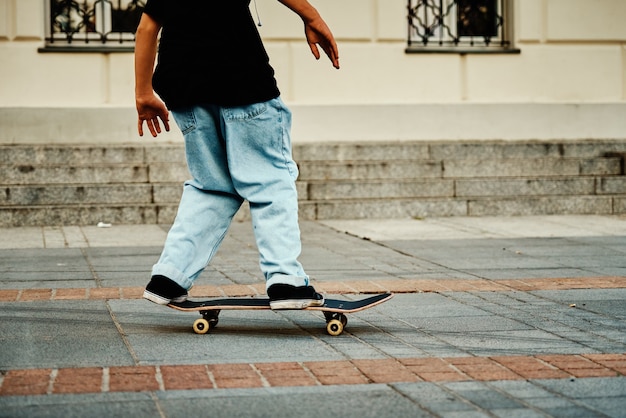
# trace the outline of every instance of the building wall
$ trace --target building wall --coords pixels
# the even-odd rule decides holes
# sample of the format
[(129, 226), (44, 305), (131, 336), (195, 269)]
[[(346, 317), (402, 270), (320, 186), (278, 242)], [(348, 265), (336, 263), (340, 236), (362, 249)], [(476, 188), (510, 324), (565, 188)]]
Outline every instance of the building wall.
[[(576, 105), (584, 118), (598, 112), (601, 103), (604, 116), (612, 126), (586, 130), (585, 134), (600, 138), (626, 132), (622, 122), (626, 101), (626, 0), (515, 0), (514, 5), (514, 45), (522, 51), (518, 54), (406, 54), (406, 0), (311, 0), (326, 19), (338, 39), (342, 69), (337, 72), (325, 58), (315, 63), (304, 40), (301, 20), (276, 0), (257, 0), (262, 26), (260, 30), (277, 74), (283, 97), (302, 118), (293, 129), (296, 140), (427, 139), (463, 138), (468, 129), (465, 125), (449, 127), (450, 112), (468, 117), (486, 109), (499, 108), (503, 131), (483, 135), (475, 125), (468, 137), (516, 137), (511, 128), (532, 123), (535, 103), (550, 104), (557, 118), (569, 106)], [(22, 115), (34, 112), (49, 114), (48, 119), (64, 117), (63, 108), (91, 109), (95, 112), (125, 109), (131, 121), (114, 121), (133, 126), (133, 57), (131, 53), (40, 53), (44, 35), (44, 0), (0, 0), (0, 123), (0, 143), (28, 141), (27, 127), (5, 115), (19, 109)], [(327, 116), (329, 106), (336, 124), (333, 134), (309, 134), (323, 111)], [(389, 105), (395, 106), (394, 116), (387, 122), (381, 120), (374, 130), (360, 114), (377, 115)], [(557, 127), (572, 121), (556, 120), (531, 134), (536, 138), (560, 137)], [(437, 105), (437, 115), (430, 111), (428, 122), (418, 118), (430, 105)], [(112, 141), (123, 140), (129, 129), (124, 128), (120, 137), (110, 136)], [(39, 128), (39, 140), (52, 142)], [(70, 143), (79, 140), (65, 137)], [(425, 123), (429, 129), (420, 131)], [(516, 125), (506, 124), (507, 118)]]

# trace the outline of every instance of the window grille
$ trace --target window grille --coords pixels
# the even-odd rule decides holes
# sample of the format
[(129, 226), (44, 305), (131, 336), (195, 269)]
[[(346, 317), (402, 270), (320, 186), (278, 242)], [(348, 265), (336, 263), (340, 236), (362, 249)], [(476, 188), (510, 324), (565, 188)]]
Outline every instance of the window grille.
[(408, 0), (408, 41), (407, 52), (486, 52), (490, 51), (501, 52), (520, 52), (512, 48), (510, 39), (511, 35), (511, 0)]
[(135, 33), (145, 5), (145, 0), (47, 0), (46, 5), (46, 50), (60, 50), (130, 50), (134, 49)]

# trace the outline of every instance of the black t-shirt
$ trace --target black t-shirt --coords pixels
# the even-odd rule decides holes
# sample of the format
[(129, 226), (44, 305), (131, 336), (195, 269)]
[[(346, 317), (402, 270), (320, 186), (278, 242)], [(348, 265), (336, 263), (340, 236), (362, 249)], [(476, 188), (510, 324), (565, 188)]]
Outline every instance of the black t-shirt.
[(214, 104), (224, 106), (239, 106), (270, 100), (279, 95), (272, 67), (249, 9), (249, 0), (148, 0), (144, 12), (163, 25), (161, 36), (157, 66), (153, 78), (153, 87), (170, 109), (200, 104)]

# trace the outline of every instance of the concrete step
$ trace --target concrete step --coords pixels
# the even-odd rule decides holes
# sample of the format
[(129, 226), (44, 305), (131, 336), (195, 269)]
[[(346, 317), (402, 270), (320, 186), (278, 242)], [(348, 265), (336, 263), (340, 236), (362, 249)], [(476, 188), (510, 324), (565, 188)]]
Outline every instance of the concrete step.
[[(469, 216), (548, 214), (626, 214), (626, 178), (623, 174), (626, 145), (621, 141), (540, 142), (533, 141), (493, 142), (417, 142), (373, 144), (302, 144), (294, 146), (294, 155), (299, 164), (300, 176), (297, 185), (300, 201), (300, 215), (304, 219), (423, 217), (428, 216)], [(0, 146), (0, 226), (117, 223), (171, 223), (174, 219), (184, 180), (190, 177), (184, 161), (183, 144), (153, 145), (138, 144), (108, 146)], [(249, 211), (241, 210), (237, 217), (244, 220), (249, 217)]]
[(441, 141), (399, 142), (395, 143), (383, 142), (324, 144), (313, 143), (294, 145), (294, 156), (297, 161), (323, 161), (386, 160), (390, 161), (407, 160), (445, 160), (468, 159), (483, 159), (487, 157), (493, 159), (564, 158), (591, 158), (626, 154), (626, 142), (619, 140), (557, 141)]
[[(579, 176), (556, 178), (522, 178), (508, 179), (498, 178), (476, 179), (360, 180), (328, 180), (298, 181), (297, 185), (300, 201), (315, 201), (341, 199), (425, 198), (430, 197), (467, 198), (525, 196), (597, 195), (626, 194), (626, 177), (622, 176), (608, 177)], [(16, 185), (5, 186), (0, 192), (0, 206), (26, 206), (86, 204), (177, 204), (183, 191), (181, 181), (172, 183), (122, 183), (110, 184)]]
[(22, 206), (88, 204), (125, 204), (178, 203), (182, 192), (182, 185), (178, 183), (149, 183), (131, 184), (127, 183), (111, 184), (86, 184), (46, 185), (17, 185), (5, 186), (0, 192), (0, 206)]
[[(115, 224), (159, 224), (170, 225), (175, 218), (178, 207), (178, 202), (171, 203), (133, 204), (128, 203), (118, 204), (49, 205), (29, 206), (8, 206), (0, 207), (0, 227), (35, 226), (86, 225), (96, 225), (101, 222)], [(244, 204), (233, 220), (240, 221), (250, 219), (248, 206)]]
[(75, 166), (101, 164), (146, 164), (154, 162), (184, 162), (184, 149), (182, 144), (154, 145), (145, 144), (137, 145), (105, 145), (101, 146), (91, 145), (56, 145), (52, 146), (42, 145), (6, 145), (0, 146), (0, 165), (38, 165), (42, 164), (51, 165), (70, 165)]
[[(311, 200), (300, 202), (300, 218), (304, 220), (389, 218), (413, 218), (459, 216), (518, 216), (560, 214), (603, 214), (626, 213), (626, 197), (611, 195), (603, 196), (549, 196), (520, 198), (417, 198), (407, 198)], [(177, 212), (177, 203), (167, 204), (78, 205), (18, 206), (0, 207), (0, 227), (70, 225), (95, 225), (101, 222), (116, 224), (171, 224)], [(249, 210), (245, 205), (235, 217), (235, 221), (250, 219)]]
[(0, 226), (6, 227), (21, 226), (88, 225), (95, 225), (101, 222), (117, 224), (144, 224), (171, 223), (172, 219), (171, 212), (175, 210), (175, 204), (173, 208), (161, 207), (151, 204), (127, 204), (117, 205), (59, 205), (37, 206), (8, 206), (0, 208)]
[(519, 216), (565, 214), (607, 214), (626, 213), (626, 197), (620, 196), (604, 195), (606, 196), (555, 196), (527, 197), (520, 199), (515, 197), (499, 198), (425, 198), (342, 200), (308, 201), (300, 203), (300, 215), (302, 219), (338, 219), (413, 218), (463, 216)]
[(190, 177), (184, 162), (168, 163), (159, 163), (141, 164), (137, 163), (127, 164), (104, 164), (76, 165), (38, 164), (0, 165), (0, 171), (1, 185), (55, 184), (64, 184), (77, 182), (95, 184), (126, 183), (144, 183), (181, 182)]
[(440, 177), (449, 178), (504, 177), (553, 176), (605, 175), (620, 175), (622, 171), (622, 159), (617, 157), (597, 157), (595, 158), (545, 158), (523, 159), (459, 159), (436, 161), (438, 160), (362, 161), (325, 162), (311, 161), (299, 162), (300, 180), (359, 179), (394, 179), (435, 178)]
[(57, 184), (78, 183), (99, 184), (122, 183), (147, 183), (149, 179), (148, 165), (132, 165), (122, 164), (100, 165), (47, 165), (20, 164), (18, 165), (0, 165), (0, 176), (2, 185)]
[[(599, 157), (594, 159), (584, 158), (541, 158), (525, 160), (512, 159), (494, 160), (489, 159), (479, 160), (452, 160), (440, 161), (426, 160), (404, 161), (367, 161), (323, 162), (307, 161), (299, 163), (299, 181), (322, 180), (425, 179), (445, 178), (449, 179), (468, 178), (493, 178), (542, 176), (547, 177), (607, 175), (622, 175), (622, 159), (615, 157), (606, 158)], [(148, 164), (100, 164), (82, 165), (32, 164), (0, 165), (1, 186), (12, 185), (81, 183), (98, 184), (125, 183), (163, 183), (182, 182), (190, 177), (184, 162), (156, 162)]]
[[(483, 159), (487, 156), (492, 159), (519, 159), (551, 157), (556, 158), (592, 158), (626, 154), (626, 142), (618, 140), (590, 140), (586, 141), (477, 141), (391, 142), (343, 143), (316, 143), (294, 144), (293, 154), (296, 161), (372, 161)], [(58, 164), (82, 165), (116, 163), (184, 162), (184, 149), (182, 143), (172, 144), (157, 144), (145, 142), (131, 145), (106, 144), (99, 146), (91, 144), (87, 145), (0, 145), (0, 164)]]
[(426, 160), (405, 161), (401, 160), (399, 161), (329, 161), (325, 162), (311, 161), (306, 161), (298, 162), (299, 170), (299, 180), (303, 181), (316, 180), (333, 180), (360, 179), (364, 180), (377, 179), (402, 179), (425, 178), (439, 178), (443, 177), (443, 167), (441, 162)]
[(508, 179), (499, 178), (469, 179), (382, 180), (351, 181), (347, 180), (334, 181), (312, 181), (301, 183), (306, 189), (306, 196), (300, 195), (302, 200), (310, 200), (388, 198), (455, 197), (468, 198), (491, 197), (536, 196), (589, 195), (626, 194), (626, 177), (613, 177), (574, 176), (558, 178), (540, 178), (535, 177)]
[(622, 171), (622, 159), (615, 157), (597, 157), (593, 158), (545, 158), (523, 159), (470, 159), (444, 160), (443, 164), (444, 170), (444, 177), (449, 178), (503, 177), (546, 176), (614, 175), (620, 175)]

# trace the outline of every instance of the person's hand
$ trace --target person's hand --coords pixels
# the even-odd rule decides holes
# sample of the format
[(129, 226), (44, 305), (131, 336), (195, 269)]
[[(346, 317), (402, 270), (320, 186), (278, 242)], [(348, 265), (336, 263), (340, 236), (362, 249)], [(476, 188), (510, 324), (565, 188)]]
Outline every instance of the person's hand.
[(143, 126), (144, 120), (152, 136), (155, 137), (162, 132), (161, 129), (160, 121), (164, 124), (165, 130), (169, 132), (169, 113), (164, 103), (153, 94), (136, 98), (136, 106), (138, 114), (138, 132), (140, 136), (143, 136)]
[(324, 21), (320, 18), (319, 18), (309, 22), (305, 22), (305, 35), (311, 51), (317, 60), (320, 58), (320, 53), (318, 48), (318, 44), (321, 47), (332, 63), (335, 68), (340, 69), (338, 48), (332, 33)]

